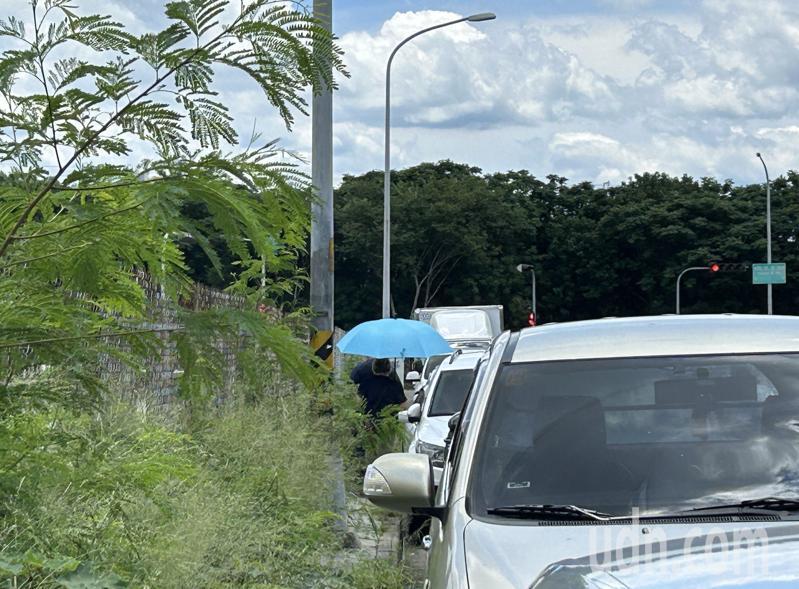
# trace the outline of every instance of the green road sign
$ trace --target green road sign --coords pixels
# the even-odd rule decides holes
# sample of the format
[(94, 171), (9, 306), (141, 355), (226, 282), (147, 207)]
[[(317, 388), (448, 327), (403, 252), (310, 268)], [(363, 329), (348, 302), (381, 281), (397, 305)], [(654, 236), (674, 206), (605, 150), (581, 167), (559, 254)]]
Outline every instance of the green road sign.
[(761, 263), (759, 264), (752, 264), (752, 280), (753, 284), (786, 284), (786, 263)]

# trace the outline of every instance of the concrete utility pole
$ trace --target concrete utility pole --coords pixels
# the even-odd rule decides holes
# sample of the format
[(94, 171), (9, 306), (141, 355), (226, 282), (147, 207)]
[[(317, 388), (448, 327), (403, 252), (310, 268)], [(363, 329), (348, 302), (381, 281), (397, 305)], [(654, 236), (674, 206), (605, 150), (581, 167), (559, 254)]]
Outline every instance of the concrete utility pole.
[[(326, 87), (312, 97), (312, 182), (318, 198), (312, 205), (311, 244), (310, 303), (314, 313), (311, 345), (316, 355), (325, 361), (329, 367), (333, 369), (334, 333), (334, 244), (333, 240), (334, 218), (332, 181), (333, 177), (332, 104), (332, 90)], [(338, 449), (333, 449), (329, 461), (335, 475), (332, 493), (332, 498), (338, 517), (332, 525), (342, 535), (347, 533), (347, 512), (343, 461)], [(313, 0), (313, 15), (328, 32), (332, 31), (332, 0)]]
[[(334, 251), (333, 236), (334, 220), (332, 179), (333, 181), (332, 92), (330, 88), (326, 87), (312, 97), (312, 182), (317, 192), (318, 199), (312, 204), (310, 279), (310, 303), (315, 315), (312, 323), (315, 330), (310, 342), (316, 354), (332, 367), (333, 359), (334, 299)], [(327, 31), (332, 31), (332, 0), (314, 0), (313, 5), (314, 16)]]

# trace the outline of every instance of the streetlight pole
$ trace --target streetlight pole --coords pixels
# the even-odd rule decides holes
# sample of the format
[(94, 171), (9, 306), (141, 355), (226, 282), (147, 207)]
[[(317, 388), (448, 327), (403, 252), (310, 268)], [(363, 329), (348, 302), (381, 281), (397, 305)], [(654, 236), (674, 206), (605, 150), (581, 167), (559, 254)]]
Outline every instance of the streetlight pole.
[(535, 317), (537, 323), (537, 312), (536, 308), (537, 304), (536, 297), (536, 276), (534, 267), (530, 264), (520, 264), (516, 266), (517, 271), (522, 272), (529, 270), (531, 271), (532, 279), (532, 308), (531, 308), (533, 316)]
[(680, 313), (680, 286), (681, 280), (684, 274), (691, 271), (696, 271), (701, 270), (714, 272), (718, 269), (717, 265), (715, 271), (712, 264), (711, 266), (691, 267), (684, 269), (678, 276), (676, 283), (676, 314), (679, 315)]
[(390, 81), (391, 67), (394, 56), (401, 47), (413, 39), (425, 33), (448, 26), (464, 22), (478, 22), (491, 20), (497, 17), (492, 13), (481, 13), (436, 25), (420, 30), (401, 41), (393, 50), (389, 57), (386, 68), (385, 103), (385, 139), (384, 162), (384, 205), (383, 228), (383, 254), (382, 277), (382, 317), (387, 318), (391, 316), (390, 301)]
[[(766, 181), (766, 206), (767, 228), (767, 263), (772, 264), (771, 224), (771, 211), (770, 188), (770, 181), (767, 167), (759, 151), (756, 156), (761, 162), (765, 171)], [(772, 284), (770, 282), (767, 286), (767, 306), (769, 315), (773, 314)]]

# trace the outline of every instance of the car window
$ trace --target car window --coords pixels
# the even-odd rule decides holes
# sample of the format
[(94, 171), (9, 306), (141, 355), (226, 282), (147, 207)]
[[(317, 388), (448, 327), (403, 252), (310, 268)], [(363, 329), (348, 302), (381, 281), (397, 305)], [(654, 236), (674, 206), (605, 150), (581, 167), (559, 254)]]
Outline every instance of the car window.
[(471, 419), (475, 404), (474, 402), (475, 392), (479, 390), (486, 376), (488, 363), (487, 359), (482, 359), (475, 368), (474, 382), (472, 384), (463, 408), (463, 413), (461, 421), (462, 428), (465, 430)]
[(463, 406), (460, 419), (449, 449), (446, 468), (441, 480), (443, 489), (441, 496), (444, 500), (444, 504), (449, 498), (450, 486), (452, 477), (459, 467), (464, 450), (463, 440), (469, 425), (476, 401), (477, 394), (487, 373), (488, 359), (483, 357), (473, 369), (473, 379)]
[(500, 505), (562, 503), (574, 504), (616, 514), (673, 512), (717, 501), (786, 494), (799, 495), (799, 355), (766, 354), (743, 356), (714, 356), (546, 362), (504, 366), (496, 379), (478, 442), (471, 487), (479, 510)]
[(436, 368), (439, 367), (448, 356), (449, 355), (441, 355), (439, 356), (431, 356), (427, 361), (424, 366), (422, 378), (425, 379), (429, 379)]
[(440, 372), (432, 397), (430, 407), (428, 411), (428, 416), (442, 416), (451, 415), (461, 410), (475, 373), (470, 369), (463, 370), (449, 370)]

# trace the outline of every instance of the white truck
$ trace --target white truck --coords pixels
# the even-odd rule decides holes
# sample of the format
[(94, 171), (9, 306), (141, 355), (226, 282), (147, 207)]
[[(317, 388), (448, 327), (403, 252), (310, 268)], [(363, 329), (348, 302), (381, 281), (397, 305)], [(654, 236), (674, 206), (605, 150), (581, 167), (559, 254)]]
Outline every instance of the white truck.
[[(435, 329), (456, 349), (487, 349), (492, 340), (504, 330), (503, 305), (476, 305), (474, 306), (455, 306), (418, 308), (413, 311), (413, 319), (428, 323)], [(447, 356), (433, 356), (427, 359), (421, 372), (413, 371), (406, 376), (408, 383), (417, 391), (424, 387), (435, 369)]]
[(414, 310), (413, 315), (414, 319), (428, 323), (433, 327), (449, 342), (455, 346), (462, 342), (490, 341), (502, 332), (504, 327), (502, 305), (476, 305), (474, 306), (458, 306), (419, 308)]

